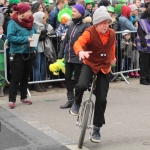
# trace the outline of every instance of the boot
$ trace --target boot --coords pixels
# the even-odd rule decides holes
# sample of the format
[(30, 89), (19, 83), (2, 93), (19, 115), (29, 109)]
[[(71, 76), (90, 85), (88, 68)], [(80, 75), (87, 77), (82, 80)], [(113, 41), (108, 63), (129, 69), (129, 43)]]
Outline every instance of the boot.
[(74, 103), (74, 93), (72, 92), (68, 92), (67, 95), (68, 99), (67, 103), (59, 107), (62, 109), (71, 108), (73, 103)]
[(47, 89), (45, 88), (43, 84), (40, 84), (41, 89), (45, 92), (47, 92)]
[(35, 91), (40, 92), (44, 92), (44, 91), (40, 86), (40, 84), (35, 84)]
[(0, 87), (0, 97), (3, 97), (4, 96), (4, 92), (3, 91), (4, 87)]

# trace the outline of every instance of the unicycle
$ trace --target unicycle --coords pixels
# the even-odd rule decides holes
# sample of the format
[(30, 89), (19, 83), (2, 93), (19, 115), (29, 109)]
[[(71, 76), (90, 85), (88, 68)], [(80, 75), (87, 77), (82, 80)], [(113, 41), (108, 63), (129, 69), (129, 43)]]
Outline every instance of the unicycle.
[(91, 98), (92, 98), (93, 90), (95, 89), (96, 85), (96, 83), (97, 75), (93, 75), (93, 79), (91, 87), (90, 92), (89, 98), (84, 102), (83, 103), (81, 106), (81, 109), (79, 115), (77, 119), (76, 125), (80, 127), (81, 129), (81, 131), (78, 143), (78, 148), (80, 148), (81, 149), (83, 145), (85, 135), (86, 131), (86, 129), (92, 129), (92, 125), (94, 110), (94, 103)]

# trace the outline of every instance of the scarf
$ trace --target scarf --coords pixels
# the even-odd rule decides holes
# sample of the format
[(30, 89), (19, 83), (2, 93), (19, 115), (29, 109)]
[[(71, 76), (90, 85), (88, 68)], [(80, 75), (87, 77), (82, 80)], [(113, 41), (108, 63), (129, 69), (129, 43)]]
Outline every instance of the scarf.
[(18, 13), (14, 13), (13, 17), (12, 15), (12, 20), (13, 20), (22, 27), (28, 29), (26, 30), (31, 30), (33, 25), (33, 19), (34, 21), (32, 14), (28, 19), (26, 18), (21, 19), (21, 22), (18, 18)]
[(84, 17), (79, 17), (81, 18), (72, 18), (73, 23), (76, 25), (77, 23), (81, 23), (83, 18)]

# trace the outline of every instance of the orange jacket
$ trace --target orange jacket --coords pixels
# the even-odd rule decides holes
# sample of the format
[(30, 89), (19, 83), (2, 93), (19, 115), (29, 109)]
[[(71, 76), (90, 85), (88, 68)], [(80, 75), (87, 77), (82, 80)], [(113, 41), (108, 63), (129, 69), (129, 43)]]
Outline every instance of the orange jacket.
[[(82, 37), (81, 35), (75, 43), (74, 46), (74, 50), (77, 55), (78, 55), (79, 51), (82, 51), (84, 46), (87, 44), (88, 44), (93, 41), (90, 41), (90, 32), (88, 31), (84, 31), (82, 35)], [(98, 32), (99, 36), (101, 39), (104, 45), (106, 44), (106, 43), (109, 39), (109, 31), (108, 31), (104, 34), (99, 33), (97, 30), (96, 31)], [(115, 58), (115, 45), (116, 41), (114, 39), (114, 43), (111, 49), (112, 51), (112, 60), (116, 59)], [(102, 69), (100, 70), (105, 74), (106, 74), (110, 72), (110, 67), (107, 72), (103, 72), (105, 71)], [(82, 61), (86, 64), (84, 61), (84, 60)]]

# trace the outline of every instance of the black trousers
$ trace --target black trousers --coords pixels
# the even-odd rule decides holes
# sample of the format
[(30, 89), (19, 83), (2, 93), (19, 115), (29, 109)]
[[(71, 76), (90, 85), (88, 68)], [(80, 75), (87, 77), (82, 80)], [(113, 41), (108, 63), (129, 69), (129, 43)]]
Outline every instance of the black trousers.
[[(104, 74), (100, 71), (99, 73), (98, 71), (97, 77), (95, 93), (96, 98), (95, 105), (94, 117), (93, 121), (93, 125), (97, 126), (98, 127), (102, 127), (103, 124), (105, 124), (105, 119), (104, 115), (106, 107), (107, 101), (108, 100), (106, 100), (109, 87), (109, 76), (108, 74)], [(93, 76), (93, 72), (89, 66), (85, 65), (83, 65), (79, 79), (79, 81), (77, 85), (76, 84), (75, 93), (75, 103), (79, 105), (81, 104), (84, 91), (88, 88), (91, 82), (92, 76)]]
[(141, 59), (140, 66), (140, 80), (149, 80), (150, 82), (150, 53), (142, 54), (144, 53), (140, 52), (140, 61)]
[(82, 64), (80, 64), (70, 63), (66, 62), (65, 67), (66, 71), (65, 74), (65, 78), (67, 90), (67, 92), (73, 92), (73, 84), (71, 80), (73, 72), (74, 70), (75, 83), (75, 85), (78, 81), (80, 74), (82, 66)]
[[(29, 58), (29, 54), (16, 54), (13, 62), (10, 62), (11, 78), (9, 90), (9, 101), (12, 102), (16, 102), (16, 100), (17, 93), (18, 87), (20, 82), (20, 89), (21, 95), (20, 99), (23, 100), (21, 99), (26, 99), (27, 97), (27, 90), (28, 82), (28, 78), (32, 70), (34, 60), (35, 56), (34, 54), (30, 54), (30, 56)], [(30, 59), (27, 59), (28, 58)], [(26, 59), (28, 60), (25, 60)]]

